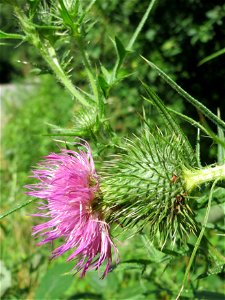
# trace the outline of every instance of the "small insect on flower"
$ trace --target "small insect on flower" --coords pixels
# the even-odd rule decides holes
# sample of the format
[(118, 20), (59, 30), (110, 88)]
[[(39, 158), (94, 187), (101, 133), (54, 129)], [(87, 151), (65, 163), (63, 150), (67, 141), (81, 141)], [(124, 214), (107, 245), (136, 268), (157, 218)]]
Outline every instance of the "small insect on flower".
[(99, 269), (102, 264), (106, 261), (106, 266), (102, 277), (106, 276), (110, 269), (112, 262), (112, 247), (118, 263), (117, 255), (118, 251), (110, 236), (110, 226), (104, 221), (104, 216), (99, 203), (101, 200), (99, 184), (99, 179), (95, 169), (91, 151), (88, 143), (84, 142), (83, 144), (76, 144), (84, 148), (77, 152), (70, 150), (62, 149), (60, 154), (52, 153), (44, 158), (46, 159), (40, 163), (37, 169), (33, 170), (33, 177), (39, 180), (38, 183), (25, 186), (30, 190), (27, 194), (44, 200), (38, 208), (40, 212), (32, 215), (48, 219), (48, 221), (33, 227), (33, 235), (38, 234), (45, 239), (38, 243), (40, 245), (51, 242), (62, 237), (65, 242), (52, 252), (52, 258), (57, 257), (70, 250), (74, 250), (67, 260), (77, 259), (78, 261), (74, 268), (84, 276), (87, 270), (92, 269)]
[(171, 179), (172, 182), (175, 183), (176, 183), (177, 179), (178, 181), (178, 176), (174, 174), (173, 175)]

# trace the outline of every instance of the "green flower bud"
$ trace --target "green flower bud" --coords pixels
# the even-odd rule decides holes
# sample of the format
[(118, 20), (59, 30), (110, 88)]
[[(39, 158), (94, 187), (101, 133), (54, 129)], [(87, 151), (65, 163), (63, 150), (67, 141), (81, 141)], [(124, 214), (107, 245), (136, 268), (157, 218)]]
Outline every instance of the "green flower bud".
[(189, 204), (188, 192), (184, 174), (184, 170), (191, 170), (196, 164), (195, 155), (187, 155), (186, 146), (185, 141), (180, 137), (168, 135), (163, 135), (159, 130), (153, 134), (146, 130), (139, 137), (135, 137), (133, 141), (128, 141), (124, 148), (124, 153), (115, 156), (111, 161), (106, 163), (101, 188), (103, 194), (105, 207), (108, 212), (108, 218), (114, 222), (119, 222), (125, 227), (133, 227), (135, 224), (140, 231), (148, 223), (150, 230), (150, 234), (153, 238), (160, 233), (160, 241), (164, 243), (168, 237), (174, 241), (179, 233), (182, 237), (184, 233), (196, 230), (194, 215)]

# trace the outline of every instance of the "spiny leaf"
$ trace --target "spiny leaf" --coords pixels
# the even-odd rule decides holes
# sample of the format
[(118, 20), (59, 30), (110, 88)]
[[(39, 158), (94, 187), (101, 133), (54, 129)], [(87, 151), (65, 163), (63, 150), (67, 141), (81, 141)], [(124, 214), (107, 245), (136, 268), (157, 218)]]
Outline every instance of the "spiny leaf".
[[(203, 132), (208, 136), (213, 139), (214, 142), (223, 147), (225, 147), (225, 140), (222, 135), (220, 136), (215, 134), (209, 127), (210, 126), (205, 126), (195, 120), (194, 119), (173, 109), (168, 107), (165, 107), (167, 111), (171, 113), (176, 115), (190, 124), (199, 129)], [(145, 100), (149, 102), (153, 105), (157, 106), (157, 102), (152, 99), (153, 98), (149, 99), (145, 97), (144, 98)], [(220, 128), (220, 132), (223, 132), (221, 128), (219, 126), (218, 128)], [(156, 107), (159, 108), (159, 107), (160, 106)], [(219, 133), (219, 129), (218, 130)]]
[(63, 0), (59, 0), (59, 1), (61, 8), (60, 10), (61, 16), (63, 20), (65, 25), (69, 26), (72, 32), (73, 32), (73, 34), (76, 29), (76, 25), (72, 19), (65, 5)]
[(214, 114), (206, 107), (200, 102), (189, 94), (184, 90), (175, 82), (165, 73), (157, 66), (148, 60), (146, 58), (142, 57), (147, 63), (148, 65), (158, 72), (159, 75), (175, 90), (186, 100), (193, 105), (193, 106), (214, 123), (219, 126), (224, 130), (225, 130), (225, 122), (223, 121)]
[(170, 130), (171, 134), (174, 133), (178, 136), (181, 137), (184, 143), (184, 150), (186, 151), (187, 155), (187, 157), (192, 156), (194, 155), (193, 150), (186, 136), (173, 117), (170, 113), (167, 108), (163, 103), (162, 101), (150, 87), (143, 83), (144, 86), (150, 97), (150, 100), (152, 100), (156, 106), (157, 108), (161, 113), (166, 123), (168, 130)]

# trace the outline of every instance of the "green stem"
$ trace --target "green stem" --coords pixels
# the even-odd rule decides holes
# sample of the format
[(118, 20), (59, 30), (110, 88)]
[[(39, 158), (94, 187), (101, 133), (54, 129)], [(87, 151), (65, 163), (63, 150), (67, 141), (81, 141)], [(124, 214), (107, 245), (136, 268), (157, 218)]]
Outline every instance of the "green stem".
[(193, 170), (185, 169), (184, 168), (183, 175), (186, 184), (186, 188), (188, 192), (190, 192), (195, 188), (207, 182), (217, 180), (225, 180), (225, 164), (221, 165), (215, 166), (209, 166), (198, 170), (192, 169)]
[(47, 40), (45, 42), (41, 49), (39, 49), (40, 52), (42, 56), (48, 64), (57, 77), (65, 87), (71, 94), (74, 97), (82, 104), (85, 106), (91, 106), (91, 104), (87, 102), (87, 101), (82, 95), (75, 87), (61, 67), (56, 54), (55, 50), (50, 44)]
[(182, 292), (187, 281), (190, 271), (192, 265), (198, 249), (200, 245), (202, 239), (204, 235), (205, 228), (207, 223), (210, 210), (211, 204), (212, 199), (213, 191), (217, 182), (217, 179), (213, 184), (210, 191), (209, 199), (208, 204), (203, 222), (201, 230), (192, 253), (187, 267), (185, 273), (182, 284), (181, 288), (176, 298), (176, 300), (178, 300), (179, 299)]
[(35, 201), (36, 200), (38, 199), (35, 198), (33, 199), (31, 199), (22, 203), (10, 210), (0, 215), (0, 219), (2, 219), (7, 216), (22, 208)]
[[(96, 78), (94, 74), (93, 73), (90, 61), (89, 60), (87, 52), (84, 49), (84, 43), (81, 36), (77, 39), (79, 47), (81, 53), (84, 66), (88, 76), (89, 80), (94, 96), (94, 100), (99, 104), (99, 108), (103, 107), (102, 106), (102, 101), (103, 103), (101, 96), (99, 92), (98, 86), (96, 82)], [(101, 108), (100, 111), (101, 113)]]
[(223, 54), (225, 54), (225, 48), (222, 49), (206, 57), (200, 61), (198, 65), (200, 66), (201, 65), (213, 59), (214, 59)]
[(60, 64), (57, 57), (55, 50), (51, 45), (50, 42), (44, 39), (41, 39), (34, 25), (21, 10), (19, 7), (14, 7), (16, 15), (20, 22), (22, 28), (27, 37), (27, 41), (28, 41), (35, 46), (49, 66), (55, 74), (56, 76), (65, 87), (71, 94), (74, 97), (82, 104), (85, 106), (90, 106), (90, 104), (75, 87), (66, 74)]

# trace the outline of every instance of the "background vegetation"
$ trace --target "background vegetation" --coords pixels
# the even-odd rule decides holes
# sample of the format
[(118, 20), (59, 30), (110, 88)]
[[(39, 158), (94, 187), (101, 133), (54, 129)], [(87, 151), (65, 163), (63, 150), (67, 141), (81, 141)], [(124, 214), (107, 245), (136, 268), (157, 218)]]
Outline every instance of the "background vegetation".
[[(116, 131), (121, 135), (129, 136), (140, 128), (140, 116), (144, 106), (147, 117), (159, 127), (162, 122), (156, 111), (141, 98), (144, 93), (140, 80), (151, 84), (168, 106), (182, 113), (188, 112), (194, 119), (205, 120), (201, 114), (188, 104), (159, 78), (157, 73), (145, 64), (140, 54), (158, 65), (180, 85), (214, 112), (220, 107), (222, 116), (224, 114), (225, 76), (225, 54), (206, 63), (200, 64), (204, 58), (224, 47), (225, 29), (223, 25), (225, 20), (225, 5), (223, 1), (208, 1), (192, 0), (170, 1), (160, 0), (145, 25), (122, 71), (122, 75), (131, 74), (112, 89), (109, 101), (110, 105), (108, 114)], [(35, 241), (31, 236), (31, 229), (35, 221), (29, 215), (35, 211), (32, 204), (1, 221), (1, 282), (3, 299), (156, 299), (164, 300), (174, 299), (182, 282), (184, 272), (196, 238), (192, 237), (186, 247), (174, 251), (167, 249), (158, 252), (144, 234), (134, 237), (125, 235), (118, 246), (122, 262), (105, 280), (99, 280), (97, 272), (90, 272), (84, 279), (63, 275), (71, 269), (71, 264), (64, 264), (65, 258), (48, 261), (49, 251), (48, 246), (39, 248), (35, 246)], [(1, 173), (2, 177), (1, 196), (2, 211), (6, 211), (27, 199), (23, 187), (29, 180), (30, 169), (43, 155), (58, 149), (57, 143), (53, 142), (53, 138), (48, 136), (52, 124), (66, 128), (72, 128), (78, 106), (57, 81), (34, 48), (27, 43), (10, 42), (1, 46), (0, 69), (2, 92), (1, 98), (4, 118), (1, 141)], [(96, 65), (103, 63), (105, 67), (112, 68), (114, 64), (116, 55), (111, 39), (118, 35), (126, 46), (148, 5), (148, 1), (128, 0), (121, 1), (117, 0), (107, 1), (97, 0), (90, 14), (90, 19), (95, 20), (87, 38), (90, 42), (89, 54)], [(208, 266), (203, 258), (208, 254), (200, 248), (190, 277), (189, 284), (181, 299), (224, 299), (224, 269), (220, 266), (211, 270), (211, 275), (207, 277)], [(209, 228), (215, 229), (215, 223), (222, 226), (222, 220), (215, 217), (224, 200), (224, 189), (218, 189), (213, 199), (218, 207), (212, 215), (207, 234), (220, 251), (224, 250), (223, 239)], [(1, 4), (1, 30), (8, 32), (20, 31), (10, 6), (6, 4)], [(81, 59), (75, 45), (72, 49), (74, 69), (71, 75), (77, 86), (82, 87), (86, 84), (85, 75), (82, 71)], [(203, 165), (216, 162), (216, 148), (209, 139), (202, 136), (201, 156)], [(179, 120), (195, 147), (196, 130)], [(209, 266), (213, 259), (209, 257)], [(6, 93), (6, 85), (10, 87)], [(43, 1), (47, 6), (49, 1)]]

